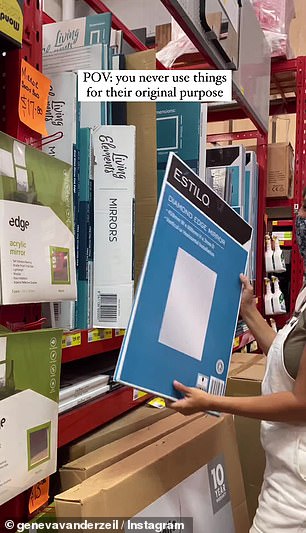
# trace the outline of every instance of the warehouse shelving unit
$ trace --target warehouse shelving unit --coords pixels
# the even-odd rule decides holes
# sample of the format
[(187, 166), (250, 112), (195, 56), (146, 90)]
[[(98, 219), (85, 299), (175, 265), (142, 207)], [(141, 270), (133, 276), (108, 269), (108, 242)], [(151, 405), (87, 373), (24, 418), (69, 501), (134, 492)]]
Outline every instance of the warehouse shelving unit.
[[(295, 190), (293, 200), (266, 201), (267, 149), (268, 135), (244, 103), (243, 99), (235, 106), (209, 111), (209, 120), (215, 122), (246, 118), (250, 118), (255, 126), (252, 131), (216, 135), (208, 137), (210, 142), (237, 141), (252, 139), (257, 142), (257, 153), (259, 165), (259, 206), (258, 229), (257, 283), (256, 290), (259, 308), (263, 309), (263, 282), (265, 211), (267, 207), (290, 207), (293, 218), (295, 209), (300, 200), (302, 190), (305, 184), (306, 160), (306, 129), (305, 124), (306, 102), (306, 58), (302, 57), (289, 61), (278, 61), (272, 64), (270, 115), (293, 113), (297, 114)], [(23, 48), (0, 57), (1, 82), (0, 87), (0, 103), (2, 111), (0, 121), (0, 129), (20, 140), (29, 143), (39, 142), (40, 137), (21, 123), (18, 117), (18, 104), (20, 80), (20, 67), (22, 57), (41, 71), (42, 61), (42, 24), (52, 22), (51, 18), (40, 10), (40, 0), (25, 0), (24, 5), (24, 25)], [(127, 387), (122, 387), (59, 416), (59, 431), (58, 444), (62, 446), (98, 427), (125, 412), (148, 400), (148, 395), (142, 397)], [(76, 344), (63, 349), (62, 362), (67, 363), (96, 355), (101, 355), (120, 349), (122, 337), (113, 331), (112, 337), (88, 343), (88, 330), (80, 332), (79, 340)], [(41, 306), (36, 305), (27, 305), (0, 307), (0, 323), (36, 323), (41, 317)], [(29, 493), (24, 493), (0, 508), (0, 523), (6, 518), (24, 519), (28, 510)], [(303, 269), (294, 235), (292, 245), (292, 269), (294, 273), (291, 283), (291, 310), (302, 282)], [(143, 51), (147, 49), (117, 17), (113, 15), (112, 24), (115, 29), (122, 30), (126, 41), (137, 51)], [(212, 59), (201, 49), (194, 64), (184, 64), (184, 58), (180, 58), (180, 68), (193, 69), (217, 68)], [(249, 331), (234, 340), (234, 350), (240, 349), (254, 340)], [(110, 11), (101, 0), (86, 0), (86, 3), (98, 13)], [(164, 68), (158, 61), (157, 68)], [(162, 2), (167, 8), (167, 0)]]

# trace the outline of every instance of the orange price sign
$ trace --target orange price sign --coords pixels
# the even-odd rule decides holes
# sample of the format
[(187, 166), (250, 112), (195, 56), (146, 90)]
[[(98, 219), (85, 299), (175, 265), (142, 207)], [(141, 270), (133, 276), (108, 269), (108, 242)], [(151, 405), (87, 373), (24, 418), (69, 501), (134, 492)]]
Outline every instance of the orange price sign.
[(24, 60), (21, 61), (21, 75), (20, 86), (19, 105), (18, 109), (19, 113), (19, 117), (21, 121), (34, 131), (46, 136), (48, 135), (46, 127), (46, 112), (51, 81), (41, 73)]
[(33, 486), (31, 492), (29, 500), (29, 514), (33, 513), (39, 509), (48, 502), (49, 496), (49, 487), (50, 481), (49, 477), (37, 483)]

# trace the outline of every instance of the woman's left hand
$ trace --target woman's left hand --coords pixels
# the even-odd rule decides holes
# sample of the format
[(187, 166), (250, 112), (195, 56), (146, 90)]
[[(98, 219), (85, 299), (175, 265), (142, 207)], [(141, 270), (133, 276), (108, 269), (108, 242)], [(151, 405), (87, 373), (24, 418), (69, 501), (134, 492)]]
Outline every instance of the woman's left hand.
[(206, 411), (210, 409), (210, 395), (199, 389), (195, 388), (188, 387), (174, 380), (174, 388), (183, 394), (185, 398), (172, 402), (167, 402), (167, 406), (184, 415), (191, 415), (199, 412)]

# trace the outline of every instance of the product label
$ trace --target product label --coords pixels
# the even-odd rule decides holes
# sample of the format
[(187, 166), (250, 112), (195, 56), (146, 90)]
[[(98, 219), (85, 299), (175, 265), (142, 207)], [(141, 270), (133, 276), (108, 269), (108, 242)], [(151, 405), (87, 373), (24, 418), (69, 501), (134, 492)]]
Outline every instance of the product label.
[(219, 456), (212, 461), (212, 462), (208, 464), (208, 468), (210, 491), (213, 511), (215, 515), (219, 511), (226, 505), (230, 502), (230, 495), (229, 490), (224, 464), (224, 460), (223, 456)]
[(81, 332), (78, 332), (74, 334), (67, 334), (63, 335), (62, 342), (62, 348), (66, 348), (73, 347), (81, 345)]
[(189, 517), (193, 518), (193, 523), (185, 522), (185, 527), (179, 530), (188, 533), (214, 532), (231, 533), (235, 532), (231, 505), (223, 457), (221, 456), (216, 458), (210, 463), (204, 466), (186, 478), (180, 483), (164, 494), (143, 510), (133, 518), (142, 518), (155, 516), (168, 518), (173, 517), (178, 522), (182, 522)]
[(50, 87), (50, 80), (22, 58), (21, 67), (20, 96), (19, 99), (19, 117), (21, 121), (33, 130), (45, 136), (48, 134), (46, 129), (45, 120), (48, 99), (48, 95)]
[(156, 408), (161, 409), (165, 408), (166, 407), (165, 400), (162, 398), (155, 398), (149, 402), (148, 401), (148, 405), (149, 405)]
[(115, 329), (115, 335), (116, 337), (120, 336), (124, 336), (125, 335), (125, 331), (127, 330), (124, 329)]
[(96, 342), (98, 341), (110, 339), (112, 338), (112, 329), (94, 329), (88, 331), (88, 343)]
[(148, 393), (135, 389), (133, 389), (133, 401), (139, 400), (140, 399), (146, 396), (147, 394)]
[(48, 477), (35, 484), (32, 488), (29, 500), (29, 505), (28, 507), (30, 515), (39, 509), (48, 502), (49, 496), (49, 492), (50, 478)]
[(0, 200), (1, 260), (2, 303), (6, 304), (39, 301), (52, 301), (59, 298), (64, 299), (74, 300), (76, 295), (74, 261), (74, 239), (72, 233), (48, 207), (4, 200)]
[[(94, 130), (94, 148), (96, 160), (94, 186), (94, 211), (95, 215), (94, 234), (94, 289), (93, 318), (94, 326), (120, 328), (126, 327), (131, 310), (133, 295), (133, 258), (134, 220), (135, 174), (135, 126), (102, 126)], [(103, 261), (103, 269), (99, 268)]]
[(21, 6), (19, 1), (6, 0), (2, 0), (0, 4), (0, 31), (6, 35), (20, 44), (22, 43), (23, 27), (23, 15)]

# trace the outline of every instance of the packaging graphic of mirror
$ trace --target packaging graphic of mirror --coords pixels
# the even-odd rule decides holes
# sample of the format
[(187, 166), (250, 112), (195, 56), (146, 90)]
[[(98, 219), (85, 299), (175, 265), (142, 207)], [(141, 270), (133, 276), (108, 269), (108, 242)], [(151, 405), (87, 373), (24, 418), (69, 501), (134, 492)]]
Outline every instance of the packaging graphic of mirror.
[(49, 329), (47, 330), (1, 334), (0, 339), (0, 465), (1, 471), (0, 494), (0, 506), (4, 503), (56, 471), (58, 420), (58, 406), (60, 375), (62, 330)]
[(76, 282), (73, 213), (73, 191), (71, 166), (27, 145), (23, 144), (0, 132), (0, 275), (1, 281), (0, 304), (9, 304), (71, 300), (76, 300)]

